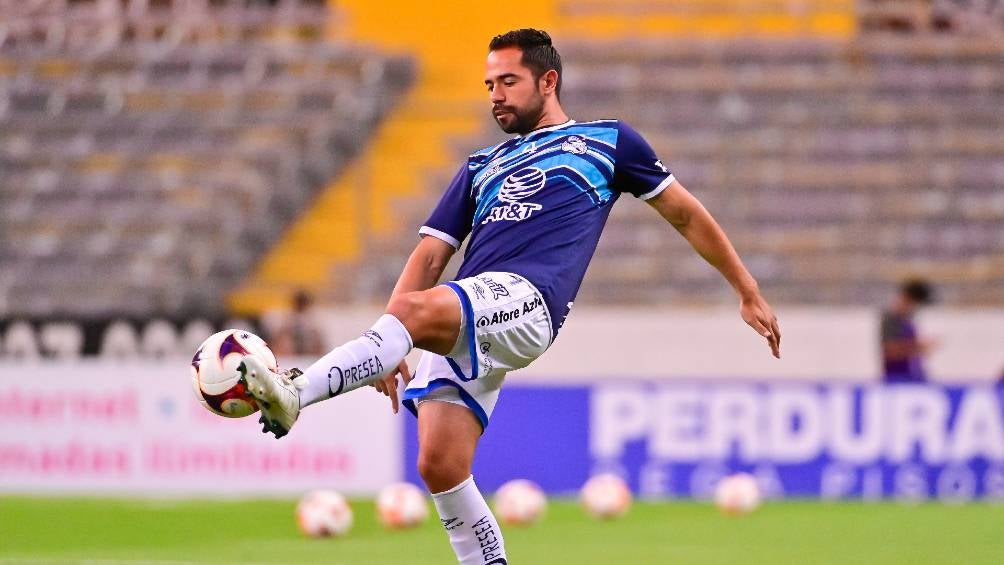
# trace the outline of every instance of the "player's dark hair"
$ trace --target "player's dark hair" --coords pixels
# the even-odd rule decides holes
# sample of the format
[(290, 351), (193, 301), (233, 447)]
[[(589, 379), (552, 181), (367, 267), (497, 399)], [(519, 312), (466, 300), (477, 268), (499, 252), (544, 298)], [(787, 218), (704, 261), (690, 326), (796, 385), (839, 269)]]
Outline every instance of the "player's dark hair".
[(914, 302), (921, 305), (930, 304), (934, 299), (934, 293), (929, 283), (921, 279), (912, 279), (903, 282), (900, 287), (900, 291)]
[(545, 31), (529, 28), (524, 28), (511, 31), (495, 36), (489, 44), (489, 51), (512, 47), (516, 47), (522, 50), (521, 63), (530, 69), (536, 81), (541, 76), (549, 70), (556, 70), (558, 77), (555, 92), (559, 100), (562, 81), (562, 67), (561, 58), (557, 50), (553, 47), (550, 35)]

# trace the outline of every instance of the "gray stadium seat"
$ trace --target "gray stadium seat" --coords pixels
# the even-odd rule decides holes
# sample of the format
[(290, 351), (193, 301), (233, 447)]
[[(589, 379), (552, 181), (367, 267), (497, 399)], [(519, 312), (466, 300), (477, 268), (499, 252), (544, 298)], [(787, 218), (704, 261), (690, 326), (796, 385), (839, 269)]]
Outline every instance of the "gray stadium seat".
[[(224, 293), (242, 280), (259, 256), (327, 182), (339, 172), (410, 83), (414, 72), (412, 62), (325, 39), (326, 12), (320, 3), (285, 0), (273, 8), (243, 3), (116, 1), (92, 3), (13, 3), (0, 35), (0, 180), (3, 184), (0, 229), (0, 316), (87, 315), (114, 312), (132, 316), (221, 311)], [(270, 215), (268, 224), (250, 220)]]

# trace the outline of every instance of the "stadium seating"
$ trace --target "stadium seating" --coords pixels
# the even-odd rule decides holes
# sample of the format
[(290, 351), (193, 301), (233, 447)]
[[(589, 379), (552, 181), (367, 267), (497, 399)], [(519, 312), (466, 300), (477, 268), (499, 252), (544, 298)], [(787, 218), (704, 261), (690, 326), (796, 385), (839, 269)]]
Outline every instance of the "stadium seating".
[(132, 0), (132, 2), (33, 2), (13, 7), (0, 24), (0, 238), (0, 313), (31, 316), (218, 311), (225, 292), (236, 285), (286, 226), (365, 144), (377, 124), (413, 80), (413, 62), (338, 41), (324, 40), (330, 12), (319, 2), (284, 1), (268, 7), (265, 3)]
[[(480, 143), (457, 137), (482, 110), (481, 101), (465, 98), (469, 76), (454, 77), (449, 45), (424, 55), (436, 77), (427, 78), (402, 118), (384, 129), (380, 152), (353, 159), (415, 76), (415, 63), (331, 39), (331, 12), (304, 0), (249, 2), (234, 0), (51, 0), (11, 4), (0, 31), (0, 314), (35, 316), (216, 310), (255, 264), (283, 292), (305, 281), (336, 281), (326, 299), (381, 301), (392, 286), (420, 224), (461, 155)], [(557, 1), (557, 43), (565, 58), (564, 104), (575, 118), (620, 117), (639, 128), (678, 175), (721, 220), (772, 300), (789, 303), (880, 304), (896, 280), (910, 274), (931, 276), (948, 304), (1004, 304), (1002, 127), (1004, 82), (1000, 36), (968, 24), (965, 11), (941, 2), (877, 0), (858, 4), (860, 37), (850, 36), (851, 4), (843, 0), (785, 3), (757, 0), (686, 1), (636, 0), (616, 3)], [(588, 303), (720, 303), (732, 292), (647, 207), (625, 202), (617, 205), (581, 294)], [(321, 247), (329, 247), (341, 232), (359, 244), (338, 268), (309, 258)], [(262, 255), (297, 216), (298, 253), (262, 261)], [(362, 219), (333, 229), (326, 221), (333, 209), (355, 211)], [(360, 190), (319, 192), (333, 178)], [(483, 122), (485, 146), (500, 139), (494, 123)], [(679, 17), (701, 25), (677, 34), (671, 28)], [(413, 144), (415, 132), (436, 133), (437, 143)], [(302, 213), (314, 199), (329, 203), (311, 216)], [(386, 260), (362, 265), (361, 249)], [(274, 223), (247, 225), (267, 211)], [(429, 153), (405, 167), (406, 155)], [(456, 159), (440, 146), (451, 141)]]
[[(926, 275), (935, 280), (948, 304), (1004, 304), (1004, 230), (1004, 202), (1000, 194), (1004, 176), (1003, 112), (1004, 49), (990, 38), (945, 36), (901, 37), (866, 35), (850, 43), (816, 39), (713, 42), (621, 41), (605, 44), (563, 44), (566, 66), (564, 103), (575, 118), (619, 117), (641, 129), (684, 184), (693, 189), (719, 218), (772, 299), (788, 303), (882, 304), (896, 280), (909, 275)], [(668, 227), (646, 207), (623, 203), (616, 208), (582, 291), (588, 299), (605, 301), (706, 303), (724, 300), (731, 291), (676, 237), (662, 237)]]
[(557, 0), (556, 5), (561, 19), (560, 28), (563, 35), (603, 39), (639, 37), (653, 38), (671, 36), (715, 37), (720, 38), (757, 36), (772, 37), (813, 35), (817, 36), (846, 37), (852, 34), (855, 28), (854, 0), (619, 0), (615, 2), (600, 0)]

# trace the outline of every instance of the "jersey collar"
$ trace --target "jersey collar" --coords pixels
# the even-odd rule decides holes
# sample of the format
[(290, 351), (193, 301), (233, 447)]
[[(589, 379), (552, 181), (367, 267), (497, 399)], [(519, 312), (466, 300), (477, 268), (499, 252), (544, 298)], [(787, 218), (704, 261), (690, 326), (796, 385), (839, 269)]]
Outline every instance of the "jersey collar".
[(574, 119), (570, 119), (565, 122), (538, 129), (528, 132), (525, 136), (517, 135), (514, 139), (521, 140), (528, 139), (537, 134), (548, 132), (563, 128), (577, 123)]

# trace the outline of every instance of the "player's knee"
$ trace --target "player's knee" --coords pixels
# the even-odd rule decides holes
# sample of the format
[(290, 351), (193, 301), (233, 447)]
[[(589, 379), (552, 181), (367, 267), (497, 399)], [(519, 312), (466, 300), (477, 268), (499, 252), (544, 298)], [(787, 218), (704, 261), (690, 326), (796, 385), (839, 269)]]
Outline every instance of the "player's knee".
[(399, 319), (409, 332), (416, 347), (443, 354), (450, 350), (456, 337), (456, 327), (451, 330), (449, 318), (443, 315), (443, 307), (429, 291), (403, 293), (393, 297), (387, 307), (387, 312)]
[(418, 461), (418, 472), (432, 493), (442, 492), (450, 489), (464, 481), (470, 474), (470, 467), (456, 457), (451, 457), (447, 450), (431, 448), (424, 448), (420, 450)]
[(428, 324), (430, 315), (428, 306), (422, 292), (410, 292), (396, 295), (390, 301), (387, 308), (387, 312), (400, 320), (409, 330), (413, 334), (418, 333)]

